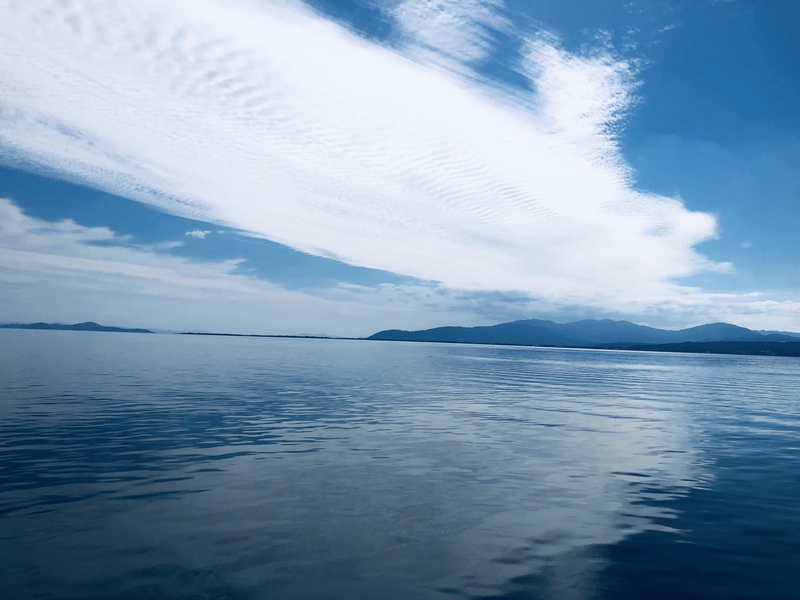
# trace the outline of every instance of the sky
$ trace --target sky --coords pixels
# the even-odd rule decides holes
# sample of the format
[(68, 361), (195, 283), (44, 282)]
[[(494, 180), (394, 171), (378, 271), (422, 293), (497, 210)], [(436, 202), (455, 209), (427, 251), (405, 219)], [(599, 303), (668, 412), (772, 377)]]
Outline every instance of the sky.
[(674, 329), (722, 320), (757, 329), (800, 331), (800, 41), (800, 4), (792, 0), (595, 1), (585, 0), (324, 0), (272, 2), (261, 0), (0, 0), (0, 322), (86, 321), (169, 330), (360, 336), (382, 329), (485, 324), (524, 318), (612, 318)]

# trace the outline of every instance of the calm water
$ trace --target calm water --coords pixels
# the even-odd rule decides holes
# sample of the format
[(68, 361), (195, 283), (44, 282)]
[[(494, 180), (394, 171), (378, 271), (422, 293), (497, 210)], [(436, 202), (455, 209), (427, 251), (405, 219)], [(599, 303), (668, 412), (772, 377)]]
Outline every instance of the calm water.
[(4, 598), (514, 598), (797, 598), (800, 594), (800, 359), (710, 356), (369, 342), (196, 337), (35, 331), (0, 331), (0, 579)]

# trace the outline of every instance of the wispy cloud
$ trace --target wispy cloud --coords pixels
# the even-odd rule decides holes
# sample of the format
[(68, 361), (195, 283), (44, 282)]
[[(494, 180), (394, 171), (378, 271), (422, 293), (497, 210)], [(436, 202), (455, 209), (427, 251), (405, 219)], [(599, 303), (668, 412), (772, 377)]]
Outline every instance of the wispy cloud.
[(191, 231), (187, 231), (184, 236), (200, 239), (205, 239), (207, 235), (212, 232), (208, 230), (195, 230)]
[[(603, 52), (584, 57), (568, 53), (547, 37), (530, 38), (519, 70), (531, 79), (535, 93), (506, 92), (366, 41), (297, 5), (215, 0), (175, 1), (70, 0), (35, 3), (6, 0), (0, 25), (0, 150), (3, 162), (37, 168), (194, 218), (232, 226), (304, 251), (440, 283), (453, 289), (523, 293), (549, 302), (612, 309), (627, 301), (647, 307), (694, 291), (676, 285), (676, 278), (727, 267), (698, 255), (693, 246), (716, 235), (714, 217), (687, 210), (680, 200), (636, 191), (614, 138), (614, 129), (631, 102), (636, 84), (629, 65)], [(395, 10), (408, 35), (463, 60), (473, 60), (487, 50), (486, 27), (494, 17), (495, 3), (404, 2)]]
[(503, 28), (506, 24), (500, 13), (502, 3), (498, 0), (405, 0), (397, 5), (392, 11), (408, 43), (443, 54), (449, 58), (463, 62), (470, 62), (485, 58), (491, 47), (491, 31)]
[(234, 260), (198, 264), (167, 254), (165, 245), (146, 246), (132, 244), (129, 238), (120, 237), (106, 227), (86, 227), (69, 220), (49, 222), (27, 216), (10, 200), (0, 198), (0, 265), (31, 277), (47, 275), (74, 279), (74, 287), (81, 287), (81, 281), (90, 282), (87, 289), (116, 286), (119, 277), (136, 281), (141, 292), (191, 298), (213, 290), (224, 290), (241, 294), (252, 293), (253, 289), (244, 283), (248, 278), (236, 278), (236, 268), (240, 261)]

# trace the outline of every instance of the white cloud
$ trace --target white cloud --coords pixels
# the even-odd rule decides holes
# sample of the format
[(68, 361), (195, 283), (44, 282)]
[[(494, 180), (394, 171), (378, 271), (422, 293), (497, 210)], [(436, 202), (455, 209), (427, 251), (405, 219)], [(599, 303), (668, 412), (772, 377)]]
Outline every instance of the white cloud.
[(191, 231), (187, 231), (184, 236), (200, 239), (205, 239), (206, 236), (212, 232), (208, 230), (195, 230)]
[[(499, 91), (368, 42), (298, 6), (237, 1), (75, 0), (36, 2), (4, 0), (0, 25), (0, 148), (4, 163), (31, 166), (195, 219), (236, 227), (307, 252), (442, 283), (450, 289), (519, 292), (552, 304), (589, 306), (602, 310), (655, 307), (698, 292), (675, 284), (674, 279), (707, 270), (725, 270), (694, 251), (693, 245), (716, 235), (713, 216), (688, 211), (679, 200), (635, 191), (613, 137), (613, 128), (629, 104), (635, 83), (628, 66), (603, 53), (588, 57), (573, 56), (544, 39), (532, 40), (521, 63), (538, 91), (531, 97)], [(473, 3), (463, 17), (449, 17), (455, 4), (406, 3), (398, 8), (408, 31), (432, 43), (468, 34), (443, 49), (465, 59), (468, 45), (485, 49), (481, 10), (492, 11), (492, 3)], [(422, 24), (425, 13), (442, 5), (444, 20), (427, 33)], [(451, 26), (452, 36), (436, 33)]]
[(504, 28), (504, 21), (499, 13), (502, 3), (496, 0), (405, 0), (397, 5), (392, 12), (399, 23), (408, 41), (421, 47), (441, 53), (450, 58), (465, 62), (478, 60), (486, 56), (491, 45), (490, 30)]
[(521, 71), (529, 76), (535, 83), (542, 126), (546, 132), (561, 136), (567, 136), (575, 145), (592, 151), (611, 168), (616, 170), (615, 175), (622, 175), (625, 184), (626, 168), (618, 152), (614, 137), (614, 128), (625, 115), (633, 100), (632, 94), (637, 85), (632, 67), (628, 62), (616, 60), (606, 53), (599, 52), (592, 56), (578, 57), (558, 48), (554, 40), (539, 36), (528, 41), (520, 63)]
[(90, 289), (110, 289), (118, 287), (122, 280), (135, 283), (121, 285), (139, 288), (140, 293), (161, 294), (185, 298), (201, 298), (205, 294), (222, 291), (242, 295), (252, 295), (263, 291), (251, 284), (254, 280), (234, 274), (240, 260), (196, 264), (185, 259), (164, 254), (170, 245), (142, 246), (131, 244), (129, 238), (118, 236), (107, 227), (86, 227), (69, 220), (52, 223), (27, 216), (10, 200), (0, 198), (0, 266), (5, 270), (18, 272), (21, 276), (66, 278), (72, 287)]

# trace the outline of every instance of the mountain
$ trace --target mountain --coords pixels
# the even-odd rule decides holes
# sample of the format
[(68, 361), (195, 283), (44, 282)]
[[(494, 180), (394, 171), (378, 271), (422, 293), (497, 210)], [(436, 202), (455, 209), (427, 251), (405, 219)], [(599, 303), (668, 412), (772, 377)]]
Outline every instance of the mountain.
[(138, 333), (155, 333), (147, 329), (131, 328), (125, 328), (104, 326), (94, 322), (86, 322), (68, 325), (63, 324), (38, 322), (29, 324), (8, 324), (0, 325), (0, 328), (9, 329), (57, 330), (84, 331), (115, 332)]
[(714, 323), (676, 331), (638, 325), (627, 321), (599, 320), (584, 320), (563, 324), (545, 320), (529, 319), (489, 326), (467, 327), (442, 327), (418, 331), (388, 330), (379, 332), (367, 338), (374, 340), (415, 341), (462, 343), (579, 347), (601, 347), (613, 345), (705, 343), (710, 342), (799, 342), (797, 337), (782, 333), (762, 333), (727, 323)]

